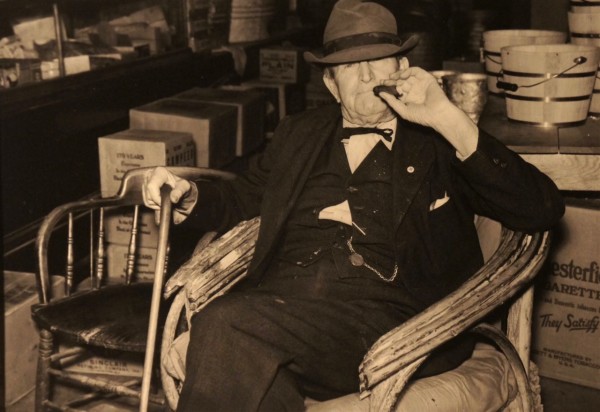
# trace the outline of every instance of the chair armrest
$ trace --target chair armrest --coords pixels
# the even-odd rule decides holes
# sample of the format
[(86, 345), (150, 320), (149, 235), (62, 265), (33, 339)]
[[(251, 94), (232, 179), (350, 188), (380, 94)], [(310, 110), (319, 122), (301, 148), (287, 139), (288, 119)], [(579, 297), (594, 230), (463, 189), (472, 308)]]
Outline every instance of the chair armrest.
[(528, 235), (503, 228), (500, 245), (492, 257), (482, 268), (455, 291), (422, 312), (380, 338), (370, 349), (359, 368), (361, 397), (369, 396), (373, 388), (382, 383), (385, 390), (383, 394), (378, 389), (377, 401), (382, 403), (373, 410), (390, 410), (409, 377), (435, 348), (470, 328), (493, 310), (511, 298), (533, 279), (548, 253), (549, 241), (549, 232)]
[(250, 220), (242, 222), (219, 238), (202, 248), (196, 248), (192, 257), (178, 269), (176, 273), (171, 277), (165, 286), (164, 294), (167, 298), (183, 287), (186, 293), (188, 308), (192, 314), (197, 312), (215, 297), (220, 296), (245, 277), (247, 268), (252, 256), (258, 235), (258, 229), (260, 225), (260, 218), (256, 217)]
[[(50, 301), (50, 280), (48, 266), (48, 248), (49, 240), (57, 224), (70, 213), (85, 212), (100, 208), (136, 205), (143, 205), (142, 189), (146, 172), (154, 167), (146, 167), (129, 170), (122, 179), (120, 188), (115, 196), (107, 197), (98, 197), (66, 203), (53, 209), (45, 218), (39, 228), (36, 243), (38, 264), (37, 283), (39, 302), (44, 304)], [(187, 167), (166, 167), (169, 171), (183, 178), (190, 180), (209, 179), (219, 179), (230, 180), (234, 178), (235, 174), (227, 172), (205, 168)]]

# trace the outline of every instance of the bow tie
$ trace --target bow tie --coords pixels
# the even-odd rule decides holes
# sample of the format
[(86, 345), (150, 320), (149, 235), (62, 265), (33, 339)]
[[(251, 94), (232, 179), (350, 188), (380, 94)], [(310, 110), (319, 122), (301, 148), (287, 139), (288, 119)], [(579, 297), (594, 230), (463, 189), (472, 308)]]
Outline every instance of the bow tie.
[(391, 142), (392, 138), (393, 130), (388, 128), (382, 129), (371, 127), (349, 127), (347, 128), (343, 128), (342, 133), (342, 138), (347, 139), (353, 135), (357, 135), (373, 133), (378, 134), (383, 137), (386, 141)]

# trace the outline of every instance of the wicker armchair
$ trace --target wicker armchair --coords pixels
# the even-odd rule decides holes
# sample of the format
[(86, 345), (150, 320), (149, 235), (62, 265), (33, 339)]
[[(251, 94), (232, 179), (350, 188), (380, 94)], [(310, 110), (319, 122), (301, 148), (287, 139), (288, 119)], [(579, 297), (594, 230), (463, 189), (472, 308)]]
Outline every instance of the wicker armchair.
[[(346, 411), (351, 410), (394, 411), (410, 377), (433, 350), (458, 334), (470, 332), (481, 334), (492, 340), (506, 357), (518, 391), (510, 404), (510, 410), (529, 411), (542, 409), (536, 369), (530, 367), (529, 356), (532, 298), (530, 282), (539, 269), (547, 254), (549, 243), (549, 233), (540, 233), (529, 235), (502, 228), (496, 223), (500, 230), (495, 249), (481, 269), (453, 293), (379, 339), (366, 355), (360, 367), (360, 399), (369, 398), (368, 402), (363, 401), (361, 406), (345, 404), (335, 400), (329, 401), (324, 409), (317, 403), (307, 403), (308, 410)], [(172, 357), (173, 351), (185, 352), (185, 333), (192, 315), (199, 311), (213, 299), (225, 293), (244, 277), (255, 245), (260, 219), (243, 222), (215, 241), (215, 233), (208, 233), (198, 245), (194, 254), (167, 283), (164, 292), (167, 298), (177, 293), (165, 323), (162, 345), (161, 376), (168, 403), (174, 409), (177, 403), (181, 384)], [(487, 324), (480, 323), (487, 315), (507, 302), (510, 303), (506, 332)], [(186, 358), (180, 353), (178, 359)]]

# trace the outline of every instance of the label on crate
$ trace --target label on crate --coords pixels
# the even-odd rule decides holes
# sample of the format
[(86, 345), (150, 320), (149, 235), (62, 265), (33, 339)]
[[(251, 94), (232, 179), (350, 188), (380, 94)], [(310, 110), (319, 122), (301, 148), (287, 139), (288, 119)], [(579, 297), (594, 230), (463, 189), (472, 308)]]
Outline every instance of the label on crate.
[(584, 206), (576, 205), (568, 205), (563, 219), (559, 227), (554, 231), (553, 246), (545, 267), (538, 276), (539, 282), (536, 286), (535, 293), (536, 297), (532, 322), (533, 330), (532, 357), (539, 367), (542, 376), (600, 389), (600, 356), (597, 351), (600, 346), (600, 244), (597, 240), (597, 235), (600, 230), (600, 202), (595, 202)]

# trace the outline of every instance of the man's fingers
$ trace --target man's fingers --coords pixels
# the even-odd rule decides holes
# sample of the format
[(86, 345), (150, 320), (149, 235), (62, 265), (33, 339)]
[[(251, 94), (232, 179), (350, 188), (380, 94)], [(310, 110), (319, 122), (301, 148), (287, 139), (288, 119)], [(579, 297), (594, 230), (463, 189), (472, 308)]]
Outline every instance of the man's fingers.
[(190, 183), (186, 180), (181, 179), (181, 180), (176, 181), (175, 185), (172, 189), (170, 197), (172, 203), (178, 203), (181, 199), (184, 196), (188, 193), (191, 188)]
[(160, 204), (160, 188), (162, 184), (160, 181), (161, 179), (155, 173), (156, 169), (152, 170), (146, 173), (144, 187), (142, 192), (143, 196), (144, 204), (148, 207), (154, 209), (158, 209)]
[(173, 203), (178, 203), (184, 195), (188, 193), (191, 187), (188, 181), (177, 177), (171, 173), (164, 167), (158, 167), (148, 172), (146, 176), (146, 183), (143, 192), (144, 202), (147, 207), (154, 209), (159, 209), (161, 202), (161, 195), (160, 190), (163, 185), (167, 184), (172, 187), (170, 198)]
[(388, 105), (402, 117), (404, 118), (406, 113), (406, 105), (402, 102), (389, 93), (384, 92), (380, 94), (380, 97), (386, 101)]

